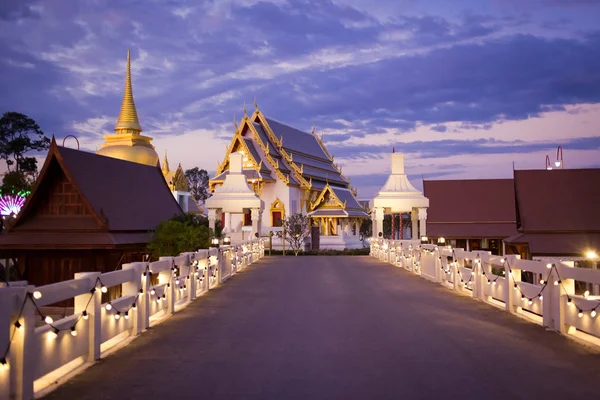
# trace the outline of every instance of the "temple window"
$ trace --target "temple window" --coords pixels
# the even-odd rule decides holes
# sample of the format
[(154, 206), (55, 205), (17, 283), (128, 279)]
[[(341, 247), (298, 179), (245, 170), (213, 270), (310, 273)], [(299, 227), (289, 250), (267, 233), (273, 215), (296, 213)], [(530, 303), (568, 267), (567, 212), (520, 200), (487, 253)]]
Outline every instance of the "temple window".
[(277, 198), (271, 205), (270, 211), (271, 215), (271, 226), (275, 227), (282, 226), (282, 222), (285, 217), (285, 211), (283, 203)]

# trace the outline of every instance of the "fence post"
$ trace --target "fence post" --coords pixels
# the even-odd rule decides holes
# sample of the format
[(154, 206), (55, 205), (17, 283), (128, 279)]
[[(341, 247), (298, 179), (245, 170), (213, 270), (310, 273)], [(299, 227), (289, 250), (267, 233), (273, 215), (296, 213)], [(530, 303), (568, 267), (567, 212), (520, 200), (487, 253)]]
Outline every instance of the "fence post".
[[(28, 292), (33, 292), (34, 286), (21, 286), (19, 287), (7, 287), (0, 289), (0, 302), (2, 306), (0, 310), (2, 322), (2, 345), (6, 343), (6, 347), (2, 346), (2, 351), (9, 347), (10, 337), (14, 331), (14, 337), (10, 346), (6, 361), (8, 365), (8, 370), (0, 370), (0, 380), (2, 387), (1, 398), (25, 400), (33, 399), (33, 393), (34, 371), (38, 356), (34, 345), (35, 341), (35, 310), (32, 300), (28, 299)], [(14, 325), (21, 307), (24, 307), (19, 320), (21, 326), (18, 330)]]
[(175, 287), (173, 279), (174, 273), (173, 267), (175, 267), (174, 261), (174, 257), (165, 256), (159, 257), (159, 261), (170, 260), (171, 267), (167, 270), (159, 272), (159, 283), (164, 284), (168, 284), (164, 290), (167, 295), (166, 303), (167, 301), (167, 305), (166, 314), (174, 314), (175, 292)]
[(543, 297), (542, 302), (542, 311), (543, 325), (551, 329), (559, 330), (560, 328), (557, 323), (560, 318), (560, 289), (559, 285), (555, 286), (554, 283), (558, 281), (558, 276), (555, 270), (555, 265), (549, 262), (546, 266), (548, 271), (544, 288), (541, 293)]
[[(98, 277), (100, 277), (100, 272), (84, 272), (74, 274), (74, 279), (88, 279), (89, 283), (90, 291), (78, 296), (74, 297), (74, 313), (77, 314), (86, 311), (88, 318), (87, 322), (89, 338), (88, 347), (88, 353), (87, 362), (93, 362), (100, 358), (101, 332), (101, 300), (102, 292), (96, 287)], [(90, 290), (94, 290), (93, 294)]]
[(132, 280), (122, 284), (122, 291), (124, 296), (136, 296), (135, 305), (136, 303), (136, 309), (131, 311), (130, 319), (132, 320), (132, 330), (131, 335), (137, 335), (143, 331), (143, 322), (142, 318), (143, 314), (143, 296), (140, 292), (142, 289), (142, 275), (145, 269), (146, 264), (142, 262), (131, 263), (123, 264), (122, 269), (125, 270), (132, 270), (133, 278)]
[(517, 302), (521, 300), (520, 297), (518, 300), (516, 295), (519, 291), (515, 289), (515, 285), (521, 281), (521, 271), (515, 267), (516, 260), (518, 259), (517, 256), (511, 255), (505, 256), (505, 261), (504, 266), (505, 270), (506, 284), (504, 289), (505, 301), (505, 309), (510, 313), (516, 313), (519, 307)]
[(553, 293), (558, 300), (558, 306), (555, 306), (555, 310), (558, 311), (558, 324), (560, 332), (564, 334), (571, 334), (576, 328), (566, 324), (565, 314), (569, 311), (569, 307), (575, 307), (574, 302), (571, 302), (569, 306), (565, 298), (574, 295), (574, 290), (575, 288), (573, 279), (564, 278), (565, 274), (561, 270), (574, 267), (574, 262), (563, 262), (556, 264), (559, 275), (561, 279), (561, 283), (552, 287), (556, 289)]
[(139, 308), (142, 314), (142, 330), (148, 329), (150, 324), (150, 282), (152, 274), (148, 263), (144, 263), (144, 271), (142, 274), (142, 295), (140, 299), (142, 300)]
[(197, 297), (197, 286), (199, 275), (198, 268), (197, 270), (196, 255), (198, 253), (189, 253), (185, 255), (187, 256), (186, 263), (188, 268), (188, 272), (191, 277), (190, 280), (190, 287), (188, 295), (188, 299), (190, 302)]

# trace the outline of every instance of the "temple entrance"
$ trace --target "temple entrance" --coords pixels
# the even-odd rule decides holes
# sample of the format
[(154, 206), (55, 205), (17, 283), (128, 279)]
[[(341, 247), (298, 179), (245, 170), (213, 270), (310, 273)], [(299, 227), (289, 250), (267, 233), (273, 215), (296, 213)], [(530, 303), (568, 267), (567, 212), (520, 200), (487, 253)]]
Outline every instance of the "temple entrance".
[(312, 226), (311, 229), (311, 250), (319, 250), (320, 246), (320, 227), (318, 226)]

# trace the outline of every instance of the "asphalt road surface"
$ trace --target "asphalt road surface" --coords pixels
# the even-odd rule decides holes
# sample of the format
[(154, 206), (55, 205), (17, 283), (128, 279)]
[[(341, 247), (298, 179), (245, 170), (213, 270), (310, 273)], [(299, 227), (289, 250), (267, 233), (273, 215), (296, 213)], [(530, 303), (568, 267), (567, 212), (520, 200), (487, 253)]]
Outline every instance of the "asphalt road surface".
[(600, 354), (541, 327), (427, 281), (410, 273), (369, 257), (306, 256), (302, 257), (266, 257), (161, 324), (143, 333), (129, 345), (104, 359), (48, 395), (46, 399), (406, 399), (600, 399)]

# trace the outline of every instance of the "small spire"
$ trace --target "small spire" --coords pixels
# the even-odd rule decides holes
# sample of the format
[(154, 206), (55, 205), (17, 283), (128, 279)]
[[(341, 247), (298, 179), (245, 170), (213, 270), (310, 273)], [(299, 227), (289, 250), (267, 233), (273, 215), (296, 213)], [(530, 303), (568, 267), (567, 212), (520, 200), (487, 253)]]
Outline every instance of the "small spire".
[(243, 110), (244, 114), (244, 117), (247, 118), (247, 113), (246, 102), (244, 102)]
[(256, 95), (254, 98), (254, 102), (255, 110), (258, 111), (259, 111), (258, 105), (257, 102)]
[(317, 125), (313, 124), (312, 129), (312, 134), (315, 135), (316, 135), (316, 126)]
[(237, 132), (238, 126), (236, 119), (235, 113), (234, 111), (233, 118), (234, 125), (236, 129)]
[(163, 175), (165, 175), (169, 173), (170, 172), (167, 155), (167, 151), (165, 149), (165, 154), (163, 163), (162, 168)]
[(125, 84), (124, 94), (121, 108), (117, 123), (114, 130), (118, 133), (132, 133), (132, 131), (139, 134), (142, 130), (138, 117), (135, 105), (132, 91), (131, 72), (131, 65), (130, 50), (128, 50), (127, 57), (126, 77)]

